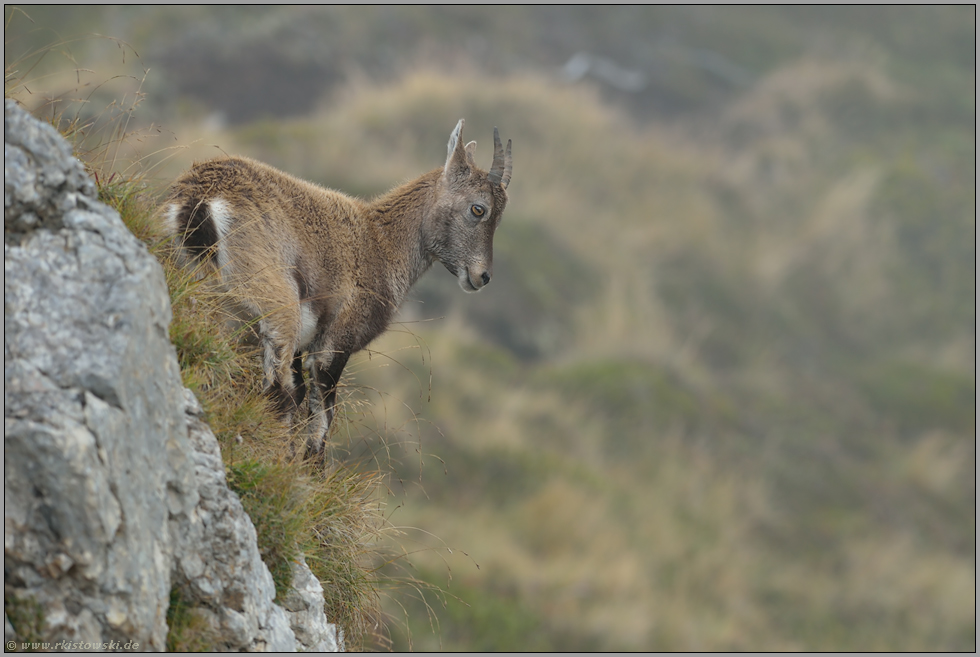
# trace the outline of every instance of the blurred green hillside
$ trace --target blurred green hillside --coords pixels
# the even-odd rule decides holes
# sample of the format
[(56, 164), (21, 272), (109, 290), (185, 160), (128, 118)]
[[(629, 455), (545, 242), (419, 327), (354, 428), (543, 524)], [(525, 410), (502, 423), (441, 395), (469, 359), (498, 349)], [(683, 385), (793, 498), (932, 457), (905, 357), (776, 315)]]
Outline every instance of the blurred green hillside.
[[(163, 182), (217, 149), (246, 154), (325, 185), (367, 197), (443, 163), (448, 135), (460, 116), (487, 167), (493, 126), (515, 144), (509, 207), (497, 235), (493, 283), (478, 295), (465, 295), (439, 265), (420, 282), (393, 329), (347, 367), (346, 422), (335, 435), (337, 458), (381, 464), (392, 472), (388, 505), (421, 578), (445, 589), (445, 596), (398, 590), (388, 600), (394, 648), (424, 650), (975, 650), (976, 510), (976, 131), (975, 7), (858, 8), (332, 8), (314, 9), (28, 8), (35, 26), (8, 18), (7, 63), (35, 40), (89, 30), (124, 38), (141, 55), (124, 66), (150, 68), (139, 116), (167, 127), (157, 147), (181, 145), (155, 172)], [(579, 51), (643, 73), (644, 88), (629, 92), (592, 75), (572, 82), (562, 67)], [(74, 58), (113, 56), (101, 71), (120, 65), (116, 47), (89, 40), (71, 45)]]

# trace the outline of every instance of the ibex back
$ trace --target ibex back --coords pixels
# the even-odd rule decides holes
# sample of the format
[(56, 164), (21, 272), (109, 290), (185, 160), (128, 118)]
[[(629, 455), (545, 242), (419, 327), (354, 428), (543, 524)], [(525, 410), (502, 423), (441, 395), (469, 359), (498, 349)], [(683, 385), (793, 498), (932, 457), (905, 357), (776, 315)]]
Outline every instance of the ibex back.
[(504, 149), (494, 129), (494, 158), (489, 172), (479, 168), (474, 161), (475, 142), (462, 145), (462, 118), (450, 135), (446, 164), (367, 202), (293, 177), (264, 164), (236, 156), (196, 164), (174, 184), (166, 209), (167, 225), (188, 258), (215, 270), (221, 287), (234, 302), (236, 313), (251, 322), (262, 345), (266, 389), (281, 415), (293, 421), (308, 391), (309, 405), (307, 455), (321, 455), (334, 414), (337, 386), (348, 359), (386, 329), (409, 289), (434, 261), (442, 262), (467, 293), (481, 290), (492, 278), (492, 240), (505, 207), (512, 167), (510, 140)]

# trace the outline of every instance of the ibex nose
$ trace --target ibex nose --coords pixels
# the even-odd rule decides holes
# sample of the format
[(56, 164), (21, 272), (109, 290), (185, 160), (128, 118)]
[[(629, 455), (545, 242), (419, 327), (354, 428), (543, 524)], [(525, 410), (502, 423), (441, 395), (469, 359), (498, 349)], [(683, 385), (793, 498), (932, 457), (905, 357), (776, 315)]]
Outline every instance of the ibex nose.
[(484, 271), (481, 276), (483, 284), (485, 285), (489, 283), (491, 279), (489, 272), (485, 271)]

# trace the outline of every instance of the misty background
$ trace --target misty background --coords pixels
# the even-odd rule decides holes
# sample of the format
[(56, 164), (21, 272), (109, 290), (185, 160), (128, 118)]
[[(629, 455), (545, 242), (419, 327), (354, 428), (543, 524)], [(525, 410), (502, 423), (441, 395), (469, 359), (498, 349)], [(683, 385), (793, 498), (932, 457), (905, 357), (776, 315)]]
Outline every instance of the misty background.
[[(493, 126), (514, 143), (510, 201), (495, 241), (494, 282), (478, 295), (464, 295), (438, 264), (417, 286), (392, 329), (349, 364), (345, 380), (346, 421), (334, 435), (336, 457), (391, 473), (385, 511), (394, 529), (385, 538), (415, 553), (392, 568), (385, 600), (393, 648), (424, 650), (975, 650), (976, 7), (65, 7), (34, 6), (5, 12), (5, 67), (31, 81), (20, 101), (54, 117), (65, 106), (88, 118), (134, 108), (127, 129), (141, 131), (119, 167), (138, 159), (160, 191), (194, 161), (223, 153), (248, 155), (325, 186), (367, 197), (443, 164), (449, 133), (462, 116), (482, 167), (490, 166)], [(443, 591), (397, 585), (405, 571)]]

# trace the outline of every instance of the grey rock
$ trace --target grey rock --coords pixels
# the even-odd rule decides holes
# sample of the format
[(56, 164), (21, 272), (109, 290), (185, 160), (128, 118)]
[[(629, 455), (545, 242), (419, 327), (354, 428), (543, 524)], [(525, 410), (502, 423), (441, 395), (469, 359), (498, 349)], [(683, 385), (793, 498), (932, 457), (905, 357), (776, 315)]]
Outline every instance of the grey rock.
[(313, 574), (304, 558), (292, 564), (292, 588), (281, 605), (287, 612), (290, 625), (303, 651), (314, 652), (343, 652), (343, 634), (339, 633), (335, 625), (328, 623), (323, 609), (324, 601), (322, 585)]
[(170, 519), (171, 533), (175, 538), (180, 567), (174, 570), (174, 584), (181, 587), (189, 605), (211, 609), (211, 633), (225, 650), (261, 650), (296, 651), (296, 641), (284, 611), (274, 604), (275, 588), (272, 577), (259, 555), (255, 530), (239, 499), (227, 486), (218, 443), (210, 429), (202, 420), (200, 405), (189, 390), (185, 390), (182, 405), (186, 412), (186, 422), (198, 495), (195, 507), (183, 513), (173, 514)]
[[(110, 209), (97, 202), (94, 186), (53, 127), (37, 122), (7, 100), (5, 107), (4, 355), (5, 359), (5, 583), (46, 608), (46, 632), (55, 640), (136, 641), (149, 650), (165, 647), (172, 544), (167, 526), (168, 508), (160, 503), (170, 489), (194, 492), (185, 455), (189, 449), (181, 407), (182, 391), (174, 350), (166, 335), (171, 316), (162, 269)], [(38, 217), (38, 221), (21, 221), (22, 214)], [(83, 196), (89, 209), (78, 209)]]
[(72, 156), (71, 147), (53, 126), (39, 121), (17, 106), (13, 99), (5, 99), (4, 141), (5, 168), (4, 183), (4, 227), (5, 242), (19, 242), (25, 234), (39, 227), (54, 229), (61, 227), (65, 211), (73, 207), (77, 193), (81, 193), (93, 199), (97, 198), (95, 185), (86, 173), (82, 164)]
[[(322, 618), (323, 596), (305, 564), (297, 565), (297, 590), (289, 594), (297, 610), (288, 612), (274, 603), (274, 581), (259, 555), (254, 528), (236, 495), (227, 487), (218, 442), (202, 420), (200, 403), (182, 386), (175, 351), (167, 336), (171, 313), (163, 270), (112, 210), (98, 201), (95, 186), (58, 132), (7, 100), (5, 104), (4, 253), (4, 512), (5, 598), (14, 604), (40, 604), (44, 611), (43, 641), (138, 643), (141, 650), (165, 650), (170, 589), (178, 585), (201, 617), (209, 620), (219, 650), (338, 649), (337, 631)], [(16, 634), (10, 618), (5, 615), (5, 638)]]

